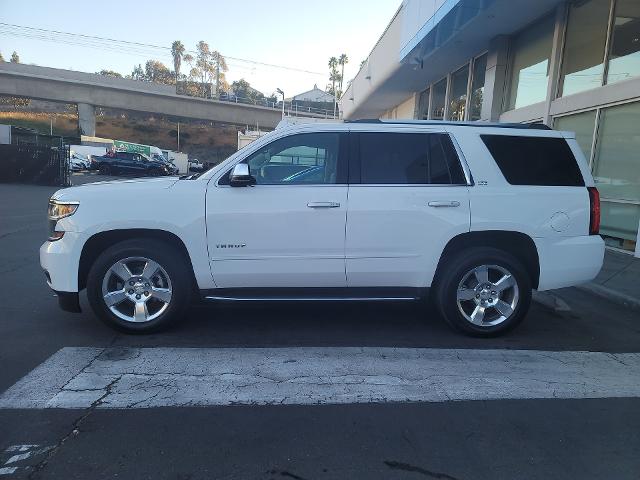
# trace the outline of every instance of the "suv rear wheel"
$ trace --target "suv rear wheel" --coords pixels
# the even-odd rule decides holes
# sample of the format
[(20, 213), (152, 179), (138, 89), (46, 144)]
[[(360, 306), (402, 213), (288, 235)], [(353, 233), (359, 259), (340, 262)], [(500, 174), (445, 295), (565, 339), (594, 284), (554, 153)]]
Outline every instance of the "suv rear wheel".
[(475, 336), (496, 336), (513, 328), (523, 320), (529, 308), (531, 300), (531, 279), (520, 261), (507, 252), (491, 248), (473, 248), (444, 260), (443, 271), (436, 283), (435, 298), (438, 309), (450, 325), (463, 332)]
[(87, 281), (87, 292), (90, 305), (98, 317), (110, 326), (123, 331), (145, 333), (159, 330), (179, 319), (189, 305), (192, 281), (183, 256), (177, 253), (172, 246), (160, 241), (135, 239), (121, 242), (105, 250), (96, 260), (90, 270)]

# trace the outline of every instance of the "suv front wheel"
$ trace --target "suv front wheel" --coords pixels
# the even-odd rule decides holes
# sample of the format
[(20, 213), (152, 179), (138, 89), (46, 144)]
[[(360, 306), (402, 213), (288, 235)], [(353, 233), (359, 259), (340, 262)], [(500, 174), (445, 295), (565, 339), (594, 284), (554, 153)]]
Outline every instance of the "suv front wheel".
[(507, 252), (491, 248), (472, 248), (449, 258), (445, 258), (441, 267), (443, 271), (436, 283), (435, 298), (438, 309), (449, 324), (460, 331), (475, 336), (496, 336), (513, 328), (523, 320), (530, 306), (532, 290), (530, 277), (520, 261)]
[(87, 281), (87, 291), (88, 299), (93, 310), (99, 318), (109, 325), (123, 331), (134, 333), (145, 333), (159, 330), (178, 320), (189, 305), (192, 281), (189, 270), (185, 266), (188, 262), (170, 245), (161, 241), (149, 239), (133, 239), (118, 243), (105, 250), (96, 260), (90, 270)]

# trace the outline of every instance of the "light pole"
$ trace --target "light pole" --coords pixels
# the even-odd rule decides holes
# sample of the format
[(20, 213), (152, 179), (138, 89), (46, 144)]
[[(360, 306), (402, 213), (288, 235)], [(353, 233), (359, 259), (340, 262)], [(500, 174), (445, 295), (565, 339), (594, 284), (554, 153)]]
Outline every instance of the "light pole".
[(284, 119), (285, 115), (285, 98), (283, 90), (282, 90), (279, 88), (277, 88), (276, 92), (282, 95), (282, 119)]

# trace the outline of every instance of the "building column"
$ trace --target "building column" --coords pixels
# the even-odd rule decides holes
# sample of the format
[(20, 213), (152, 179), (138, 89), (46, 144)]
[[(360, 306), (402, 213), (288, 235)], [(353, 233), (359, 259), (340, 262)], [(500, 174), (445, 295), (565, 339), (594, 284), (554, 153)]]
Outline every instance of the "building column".
[(507, 83), (507, 75), (509, 55), (509, 37), (505, 35), (501, 35), (491, 39), (489, 49), (487, 56), (487, 63), (485, 75), (485, 85), (481, 115), (481, 121), (491, 121), (495, 122), (499, 121), (508, 88)]
[(79, 130), (81, 135), (91, 136), (95, 136), (96, 132), (96, 128), (95, 107), (92, 105), (84, 103), (78, 103), (77, 106), (78, 110), (78, 114)]
[(556, 9), (555, 22), (552, 51), (551, 52), (549, 66), (549, 80), (543, 123), (551, 127), (553, 120), (550, 115), (551, 103), (555, 100), (556, 96), (559, 92), (560, 72), (566, 27), (569, 7), (567, 3), (560, 3)]

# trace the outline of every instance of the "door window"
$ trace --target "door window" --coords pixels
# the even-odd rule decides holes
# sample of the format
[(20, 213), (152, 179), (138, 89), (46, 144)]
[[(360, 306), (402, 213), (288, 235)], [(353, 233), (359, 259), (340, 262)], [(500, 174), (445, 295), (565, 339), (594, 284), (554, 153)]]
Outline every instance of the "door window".
[(344, 183), (344, 166), (339, 162), (340, 134), (334, 132), (293, 135), (276, 140), (256, 152), (243, 162), (248, 164), (251, 175), (255, 177), (257, 185), (319, 184), (329, 184)]
[(466, 183), (462, 169), (454, 147), (448, 135), (444, 134), (402, 133), (360, 133), (359, 139), (361, 183), (368, 184), (450, 184), (461, 185)]

